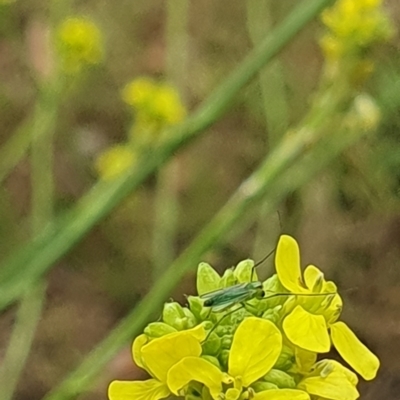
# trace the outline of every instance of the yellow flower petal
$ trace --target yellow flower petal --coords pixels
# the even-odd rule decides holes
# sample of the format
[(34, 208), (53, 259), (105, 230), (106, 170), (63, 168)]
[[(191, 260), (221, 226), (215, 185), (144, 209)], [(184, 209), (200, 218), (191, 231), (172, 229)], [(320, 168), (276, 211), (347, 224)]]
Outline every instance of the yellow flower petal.
[(356, 336), (346, 324), (342, 322), (336, 322), (330, 326), (332, 341), (338, 352), (346, 362), (366, 380), (370, 380), (375, 378), (380, 365), (379, 359), (362, 343), (359, 340)]
[(279, 240), (276, 251), (275, 263), (278, 276), (280, 281), (285, 288), (290, 291), (295, 293), (300, 292), (305, 292), (307, 291), (303, 282), (301, 274), (300, 261), (300, 254), (298, 245), (294, 238), (287, 235), (282, 235)]
[(278, 358), (282, 348), (282, 336), (280, 332), (272, 322), (258, 318), (250, 317), (243, 320), (237, 329), (234, 335), (229, 358), (229, 366), (228, 370), (230, 375), (236, 377), (240, 376), (245, 387), (246, 387), (267, 373), (273, 366)]
[(319, 376), (315, 376), (306, 378), (299, 383), (298, 387), (306, 391), (311, 394), (332, 400), (354, 400), (358, 398), (359, 394), (355, 386), (349, 381), (344, 373), (339, 370), (335, 370), (325, 377)]
[(186, 386), (191, 381), (196, 381), (202, 383), (207, 386), (213, 399), (218, 399), (222, 389), (222, 383), (225, 378), (225, 374), (217, 367), (204, 359), (197, 357), (186, 357), (173, 366), (168, 372), (167, 383), (172, 393), (178, 395), (180, 390)]
[(322, 353), (328, 352), (330, 348), (330, 341), (324, 316), (311, 314), (306, 311), (299, 305), (283, 320), (283, 330), (290, 341), (294, 344), (302, 348), (313, 352)]
[(142, 335), (137, 336), (134, 341), (132, 345), (132, 351), (133, 359), (136, 365), (144, 369), (145, 369), (145, 367), (142, 360), (141, 353), (141, 349), (148, 341), (148, 337), (144, 334), (140, 334)]
[(169, 396), (170, 392), (167, 385), (154, 379), (150, 379), (145, 381), (114, 381), (109, 385), (108, 392), (108, 396), (110, 400), (154, 400), (163, 399)]
[(203, 327), (201, 325), (201, 328), (173, 333), (169, 334), (157, 339), (152, 340), (150, 343), (142, 347), (141, 352), (142, 360), (146, 366), (146, 368), (151, 374), (162, 382), (166, 382), (168, 370), (174, 365), (184, 358), (190, 356), (200, 356), (202, 350), (200, 341), (196, 336)]
[(293, 389), (271, 389), (254, 394), (253, 400), (310, 400), (309, 394), (304, 391)]
[(313, 265), (308, 265), (305, 270), (304, 273), (304, 281), (308, 289), (314, 292), (319, 293), (321, 290), (323, 286), (324, 282), (324, 275), (320, 269)]

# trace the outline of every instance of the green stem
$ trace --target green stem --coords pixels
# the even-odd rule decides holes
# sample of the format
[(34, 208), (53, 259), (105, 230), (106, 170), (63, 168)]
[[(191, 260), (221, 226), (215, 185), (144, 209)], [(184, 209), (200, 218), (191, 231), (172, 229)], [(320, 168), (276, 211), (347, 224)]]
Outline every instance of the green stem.
[(333, 2), (331, 0), (304, 0), (285, 20), (260, 46), (254, 49), (251, 53), (236, 70), (210, 97), (195, 114), (180, 127), (171, 130), (170, 134), (171, 140), (142, 159), (140, 166), (133, 171), (128, 171), (124, 176), (110, 183), (100, 182), (88, 194), (84, 196), (72, 210), (45, 229), (40, 236), (6, 259), (1, 268), (0, 283), (0, 310), (22, 295), (30, 285), (38, 279), (61, 257), (67, 252), (96, 224), (104, 217), (133, 190), (137, 188), (153, 171), (167, 161), (179, 149), (190, 142), (220, 117), (227, 108), (235, 94), (269, 61), (313, 18), (325, 7)]
[[(259, 72), (259, 84), (261, 91), (263, 113), (265, 117), (267, 130), (267, 148), (270, 150), (274, 148), (288, 128), (289, 122), (289, 113), (285, 90), (285, 84), (282, 69), (282, 64), (279, 59), (275, 59), (266, 67)], [(250, 37), (254, 45), (260, 43), (265, 36), (273, 29), (272, 7), (275, 2), (268, 0), (247, 0), (247, 25)], [(277, 234), (281, 231), (279, 215), (275, 212), (270, 216), (265, 209), (268, 209), (268, 204), (265, 203), (261, 205), (254, 242), (254, 257), (256, 260), (263, 257), (267, 248), (272, 248), (276, 240)]]
[[(157, 184), (155, 196), (155, 201), (153, 237), (153, 280), (156, 280), (160, 275), (173, 260), (175, 255), (174, 250), (179, 211), (178, 192), (179, 181), (181, 177), (181, 164), (179, 159), (174, 159), (159, 171), (157, 177)], [(166, 67), (168, 79), (179, 89), (181, 95), (185, 93), (187, 76), (188, 38), (187, 31), (189, 0), (167, 0), (166, 55)]]
[[(32, 222), (32, 235), (34, 239), (52, 219), (53, 213), (53, 157), (52, 140), (57, 118), (60, 95), (59, 86), (53, 84), (43, 88), (38, 100), (33, 117), (31, 129), (31, 164), (32, 210), (31, 214)], [(41, 315), (46, 289), (46, 285), (44, 281), (36, 284), (34, 288), (29, 288), (28, 292), (24, 295), (20, 302), (15, 325), (5, 357), (3, 366), (0, 372), (0, 384), (2, 395), (1, 400), (11, 400), (26, 362)]]
[[(342, 98), (338, 99), (332, 98), (325, 109), (316, 107), (300, 128), (284, 137), (281, 144), (275, 150), (264, 162), (239, 188), (221, 210), (155, 284), (152, 289), (132, 312), (118, 325), (65, 381), (46, 396), (43, 400), (68, 400), (80, 394), (84, 388), (88, 386), (99, 372), (122, 346), (139, 333), (150, 316), (160, 309), (165, 299), (187, 271), (194, 267), (203, 254), (228, 234), (237, 221), (243, 217), (247, 211), (252, 209), (261, 198), (268, 195), (270, 211), (291, 191), (296, 189), (313, 175), (317, 170), (312, 168), (315, 157), (311, 163), (308, 157), (316, 147), (324, 154), (319, 157), (318, 170), (337, 156), (341, 151), (359, 138), (360, 134), (348, 135), (343, 138), (343, 131), (340, 136), (335, 136), (337, 142), (333, 145), (326, 147), (326, 141), (322, 148), (318, 146), (321, 136), (325, 141), (324, 134), (328, 135), (338, 127), (330, 123), (328, 116), (334, 115)], [(296, 180), (286, 176), (285, 180), (280, 179), (281, 174), (293, 166), (300, 179)], [(306, 170), (302, 170), (302, 156), (306, 157)]]

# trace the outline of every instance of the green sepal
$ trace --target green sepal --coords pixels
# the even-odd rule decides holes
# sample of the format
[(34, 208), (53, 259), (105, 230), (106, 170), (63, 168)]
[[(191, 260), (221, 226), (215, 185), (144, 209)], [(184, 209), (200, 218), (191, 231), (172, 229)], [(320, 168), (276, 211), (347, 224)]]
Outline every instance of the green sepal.
[(147, 325), (147, 326), (144, 330), (144, 334), (152, 338), (156, 338), (164, 336), (164, 335), (176, 332), (178, 331), (173, 327), (163, 322), (154, 322)]
[(203, 354), (208, 355), (216, 355), (220, 352), (221, 348), (221, 338), (214, 332), (212, 332), (209, 336), (207, 340), (202, 344), (203, 352)]
[(266, 382), (271, 383), (275, 385), (279, 388), (294, 388), (296, 387), (296, 383), (293, 377), (289, 375), (285, 372), (277, 369), (271, 369), (263, 378)]

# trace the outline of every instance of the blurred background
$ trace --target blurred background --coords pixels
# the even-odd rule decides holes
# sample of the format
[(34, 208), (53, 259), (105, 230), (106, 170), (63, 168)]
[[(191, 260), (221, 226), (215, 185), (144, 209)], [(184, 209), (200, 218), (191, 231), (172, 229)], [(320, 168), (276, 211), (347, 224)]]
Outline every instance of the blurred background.
[[(285, 49), (267, 72), (275, 84), (281, 82), (280, 92), (265, 97), (262, 80), (256, 79), (237, 95), (227, 113), (190, 146), (177, 153), (161, 171), (152, 175), (91, 230), (47, 275), (48, 283), (45, 302), (27, 362), (13, 398), (17, 400), (37, 400), (55, 387), (148, 291), (172, 260), (181, 253), (279, 140), (279, 135), (305, 115), (318, 85), (324, 60), (318, 42), (324, 30), (320, 20), (313, 20)], [(0, 2), (0, 138), (3, 161), (18, 144), (9, 142), (25, 126), (28, 131), (41, 92), (51, 78), (55, 54), (48, 50), (48, 37), (57, 22), (70, 15), (88, 17), (101, 32), (103, 48), (101, 57), (68, 81), (59, 99), (57, 117), (52, 130), (54, 199), (53, 206), (56, 216), (73, 207), (77, 200), (100, 179), (99, 158), (110, 147), (127, 142), (134, 115), (121, 93), (129, 82), (143, 76), (173, 84), (189, 115), (246, 56), (260, 36), (264, 35), (299, 2), (292, 0), (279, 2), (180, 0), (166, 2), (161, 0), (56, 2), (22, 1)], [(364, 399), (399, 399), (400, 385), (400, 61), (398, 32), (390, 40), (372, 51), (375, 70), (365, 89), (381, 108), (381, 122), (376, 132), (341, 155), (299, 189), (288, 195), (274, 214), (262, 213), (262, 206), (256, 221), (237, 228), (202, 259), (222, 271), (247, 257), (260, 259), (274, 247), (281, 232), (296, 236), (302, 251), (302, 264), (312, 263), (320, 267), (328, 278), (336, 281), (345, 303), (343, 318), (366, 344), (380, 357), (382, 366), (377, 379), (360, 387)], [(4, 259), (32, 236), (32, 169), (28, 152), (22, 152), (13, 168), (1, 170), (0, 211), (0, 256)], [(132, 365), (129, 345), (104, 370), (96, 385), (79, 399), (106, 399), (106, 388), (111, 379), (138, 378), (141, 373)], [(0, 360), (4, 357), (18, 307), (10, 306), (0, 317)], [(195, 273), (189, 273), (170, 296), (184, 303), (184, 294), (195, 293)], [(394, 26), (400, 22), (400, 3), (392, 0), (384, 4)], [(265, 100), (278, 116), (275, 127), (265, 115)], [(160, 240), (168, 247), (160, 253)], [(267, 262), (264, 274), (272, 269)], [(165, 235), (157, 237), (158, 227)]]

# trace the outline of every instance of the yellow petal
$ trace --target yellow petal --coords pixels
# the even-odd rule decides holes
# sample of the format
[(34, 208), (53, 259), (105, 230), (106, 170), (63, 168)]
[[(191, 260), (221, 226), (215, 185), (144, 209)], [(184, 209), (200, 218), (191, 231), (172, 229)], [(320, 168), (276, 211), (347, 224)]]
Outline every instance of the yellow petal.
[(319, 270), (316, 266), (312, 265), (308, 265), (305, 270), (304, 273), (304, 281), (308, 289), (314, 292), (319, 293), (321, 290), (323, 286), (324, 282), (324, 275), (321, 270)]
[(186, 386), (191, 381), (196, 381), (202, 383), (207, 386), (213, 399), (217, 399), (222, 390), (222, 383), (226, 375), (217, 367), (204, 359), (197, 357), (186, 357), (173, 366), (168, 373), (167, 382), (168, 386), (172, 393), (178, 395), (180, 390)]
[(150, 379), (145, 381), (114, 381), (109, 385), (108, 392), (108, 396), (110, 400), (154, 400), (163, 399), (169, 396), (170, 392), (167, 385), (154, 379)]
[(148, 341), (148, 337), (144, 334), (140, 334), (142, 335), (137, 336), (134, 341), (132, 345), (132, 351), (133, 359), (136, 365), (144, 369), (145, 369), (141, 356), (141, 349)]
[(253, 400), (310, 400), (309, 394), (304, 391), (293, 389), (271, 389), (254, 394)]
[(142, 359), (146, 366), (146, 369), (155, 377), (162, 382), (166, 382), (168, 370), (175, 364), (184, 358), (190, 356), (200, 356), (202, 350), (200, 341), (196, 336), (199, 332), (199, 328), (197, 327), (191, 330), (183, 331), (169, 334), (153, 340), (148, 344), (142, 347), (141, 352)]
[(237, 329), (234, 335), (229, 357), (229, 374), (234, 377), (240, 376), (245, 387), (246, 387), (267, 373), (273, 366), (278, 358), (282, 348), (282, 336), (280, 332), (272, 322), (258, 318), (250, 317), (243, 320)]
[(276, 251), (275, 263), (278, 276), (280, 281), (285, 288), (290, 291), (295, 293), (307, 291), (303, 282), (301, 274), (300, 261), (300, 254), (298, 245), (294, 238), (287, 235), (282, 235), (279, 240)]
[(338, 370), (335, 370), (325, 377), (319, 376), (315, 376), (306, 378), (299, 383), (298, 387), (305, 390), (310, 394), (333, 400), (354, 400), (358, 398), (359, 394), (356, 388), (347, 378), (345, 374)]
[(322, 315), (315, 315), (307, 312), (299, 305), (283, 320), (283, 329), (286, 335), (291, 342), (296, 345), (311, 352), (322, 353), (328, 352), (330, 349), (330, 341), (325, 320)]
[(338, 352), (347, 363), (366, 380), (370, 380), (375, 378), (380, 365), (379, 359), (362, 343), (359, 340), (356, 336), (346, 324), (342, 322), (336, 322), (330, 326), (332, 341)]

